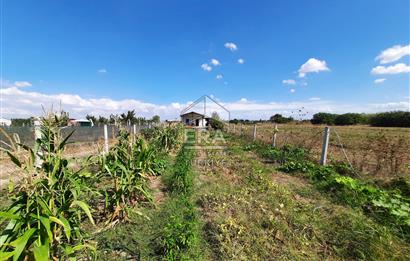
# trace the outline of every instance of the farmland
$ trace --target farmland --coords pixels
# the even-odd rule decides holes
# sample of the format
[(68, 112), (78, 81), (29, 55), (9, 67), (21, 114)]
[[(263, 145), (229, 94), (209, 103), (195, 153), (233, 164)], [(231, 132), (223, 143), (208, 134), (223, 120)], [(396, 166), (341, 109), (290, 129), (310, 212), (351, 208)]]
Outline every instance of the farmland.
[[(109, 153), (102, 154), (98, 148), (87, 154), (76, 154), (75, 146), (66, 144), (68, 134), (61, 136), (51, 117), (44, 119), (42, 125), (43, 137), (33, 149), (26, 147), (18, 154), (10, 153), (10, 157), (23, 177), (20, 182), (12, 183), (2, 193), (0, 218), (3, 232), (0, 243), (0, 256), (4, 259), (12, 256), (43, 259), (75, 257), (79, 259), (118, 260), (350, 260), (358, 259), (383, 260), (406, 260), (410, 253), (410, 227), (408, 183), (409, 167), (409, 131), (401, 128), (331, 127), (328, 166), (317, 165), (321, 149), (323, 126), (286, 124), (278, 126), (276, 148), (272, 147), (273, 124), (261, 124), (256, 127), (256, 137), (253, 141), (254, 125), (229, 125), (224, 132), (212, 131), (205, 133), (177, 125), (147, 129), (138, 134), (122, 129), (111, 143)], [(41, 148), (41, 166), (35, 165), (38, 148)], [(341, 144), (352, 166), (348, 165)]]

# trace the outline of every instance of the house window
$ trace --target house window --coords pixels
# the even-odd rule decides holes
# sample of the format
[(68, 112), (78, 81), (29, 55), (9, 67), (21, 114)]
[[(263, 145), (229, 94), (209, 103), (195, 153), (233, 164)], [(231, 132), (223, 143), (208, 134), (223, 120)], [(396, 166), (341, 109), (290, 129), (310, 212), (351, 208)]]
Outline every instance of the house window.
[(187, 119), (189, 118), (185, 119), (185, 123), (188, 124), (189, 124), (189, 119)]

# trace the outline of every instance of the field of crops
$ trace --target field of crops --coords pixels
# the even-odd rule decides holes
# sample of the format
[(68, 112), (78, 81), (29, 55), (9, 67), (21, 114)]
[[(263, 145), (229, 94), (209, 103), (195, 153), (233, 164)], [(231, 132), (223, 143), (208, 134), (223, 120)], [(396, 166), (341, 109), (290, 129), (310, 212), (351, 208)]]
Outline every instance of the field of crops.
[[(321, 146), (323, 127), (295, 125), (279, 125), (276, 147), (272, 147), (273, 125), (259, 125), (253, 141), (253, 126), (230, 126), (223, 132), (219, 130), (201, 131), (177, 125), (147, 129), (138, 134), (131, 133), (125, 129), (120, 130), (108, 153), (95, 153), (91, 156), (74, 158), (66, 148), (70, 133), (62, 136), (52, 116), (44, 119), (41, 126), (42, 136), (33, 148), (22, 146), (24, 153), (6, 152), (22, 175), (20, 182), (10, 182), (0, 197), (0, 260), (64, 260), (68, 259), (93, 260), (357, 260), (407, 260), (410, 255), (410, 188), (408, 180), (408, 132), (404, 129), (375, 129), (375, 135), (366, 127), (339, 127), (335, 129), (340, 137), (331, 136), (330, 162), (326, 167), (317, 164)], [(346, 157), (340, 152), (341, 142), (352, 165), (346, 165)]]

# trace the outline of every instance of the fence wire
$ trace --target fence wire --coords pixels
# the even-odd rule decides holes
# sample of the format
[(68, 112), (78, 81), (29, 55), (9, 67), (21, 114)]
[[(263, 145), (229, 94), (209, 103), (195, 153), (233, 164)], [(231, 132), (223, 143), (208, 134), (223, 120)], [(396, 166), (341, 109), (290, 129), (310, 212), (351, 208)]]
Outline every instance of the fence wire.
[[(330, 139), (328, 149), (328, 159), (331, 164), (345, 163), (358, 175), (368, 175), (384, 177), (404, 176), (410, 176), (410, 135), (410, 131), (405, 128), (377, 128), (365, 126), (331, 126)], [(277, 147), (281, 147), (287, 144), (302, 147), (309, 151), (309, 155), (319, 161), (321, 153), (323, 140), (323, 132), (324, 126), (320, 126), (303, 124), (278, 124), (278, 131), (276, 135), (276, 143)], [(256, 139), (267, 144), (273, 144), (274, 124), (261, 123), (256, 125)], [(253, 140), (253, 136), (254, 125), (250, 124), (230, 124), (229, 131), (237, 135), (240, 135), (250, 140)]]

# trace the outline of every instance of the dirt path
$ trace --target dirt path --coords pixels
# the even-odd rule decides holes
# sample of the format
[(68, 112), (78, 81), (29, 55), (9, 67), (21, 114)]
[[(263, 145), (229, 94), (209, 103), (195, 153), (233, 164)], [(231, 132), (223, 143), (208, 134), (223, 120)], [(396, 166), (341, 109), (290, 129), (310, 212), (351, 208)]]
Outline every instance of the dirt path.
[(155, 204), (159, 204), (160, 203), (164, 200), (165, 194), (165, 187), (161, 180), (161, 177), (159, 176), (150, 176), (149, 179), (149, 187), (151, 188), (152, 192), (153, 199)]

